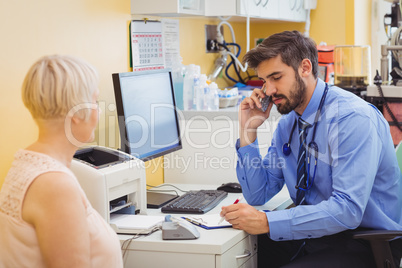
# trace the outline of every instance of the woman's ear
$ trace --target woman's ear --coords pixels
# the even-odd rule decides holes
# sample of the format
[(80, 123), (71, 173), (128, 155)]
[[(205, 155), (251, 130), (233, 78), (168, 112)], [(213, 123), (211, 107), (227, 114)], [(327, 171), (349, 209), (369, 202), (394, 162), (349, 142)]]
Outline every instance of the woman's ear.
[(302, 77), (306, 77), (310, 75), (312, 72), (312, 64), (310, 60), (308, 59), (303, 59), (300, 66), (301, 66), (301, 75)]
[(79, 147), (83, 145), (84, 143), (80, 141), (82, 127), (81, 123), (82, 123), (84, 119), (80, 118), (81, 117), (75, 114), (73, 115), (67, 115), (65, 119), (64, 126), (64, 128), (65, 134), (67, 138), (74, 146)]
[(79, 116), (75, 115), (74, 114), (71, 118), (70, 116), (70, 119), (73, 124), (77, 124), (81, 122), (82, 120)]

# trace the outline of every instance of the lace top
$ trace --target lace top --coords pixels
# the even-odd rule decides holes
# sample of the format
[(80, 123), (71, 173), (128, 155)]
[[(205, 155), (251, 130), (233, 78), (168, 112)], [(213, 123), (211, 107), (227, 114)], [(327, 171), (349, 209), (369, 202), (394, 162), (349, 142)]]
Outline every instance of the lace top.
[(65, 166), (56, 160), (47, 155), (27, 150), (19, 150), (16, 154), (10, 170), (6, 177), (0, 193), (0, 267), (45, 267), (34, 228), (22, 219), (22, 206), (27, 191), (32, 182), (40, 175), (49, 172), (62, 172), (70, 175), (71, 179), (77, 184), (81, 194), (84, 207), (86, 208), (87, 222), (90, 230), (91, 264), (92, 267), (122, 267), (122, 261), (120, 245), (116, 234), (97, 212), (93, 209), (73, 173)]

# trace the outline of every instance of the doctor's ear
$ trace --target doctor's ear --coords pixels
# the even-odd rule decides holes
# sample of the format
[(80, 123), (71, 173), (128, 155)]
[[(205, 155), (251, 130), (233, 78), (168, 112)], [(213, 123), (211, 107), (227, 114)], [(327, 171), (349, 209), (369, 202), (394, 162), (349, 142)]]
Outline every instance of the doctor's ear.
[(310, 60), (308, 59), (303, 59), (300, 65), (301, 76), (304, 77), (306, 77), (312, 73), (312, 64)]

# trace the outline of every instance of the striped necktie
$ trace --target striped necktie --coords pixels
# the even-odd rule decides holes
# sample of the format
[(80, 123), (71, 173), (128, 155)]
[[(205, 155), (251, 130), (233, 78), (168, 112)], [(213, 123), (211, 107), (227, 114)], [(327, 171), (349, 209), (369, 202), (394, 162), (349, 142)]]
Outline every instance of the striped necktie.
[(305, 190), (299, 188), (306, 188), (307, 180), (306, 158), (307, 152), (306, 137), (307, 135), (306, 130), (310, 125), (310, 124), (306, 122), (300, 117), (298, 121), (299, 131), (299, 136), (300, 144), (298, 157), (297, 168), (297, 184), (296, 205), (301, 205), (305, 204)]

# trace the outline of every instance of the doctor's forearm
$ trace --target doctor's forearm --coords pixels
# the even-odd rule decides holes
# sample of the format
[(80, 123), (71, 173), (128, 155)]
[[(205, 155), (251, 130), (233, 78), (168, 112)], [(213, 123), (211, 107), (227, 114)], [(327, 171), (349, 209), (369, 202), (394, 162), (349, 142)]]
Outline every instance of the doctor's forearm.
[(240, 141), (240, 147), (243, 147), (248, 145), (252, 143), (256, 140), (257, 136), (257, 130), (249, 129), (243, 129), (243, 127), (240, 131), (239, 137)]

